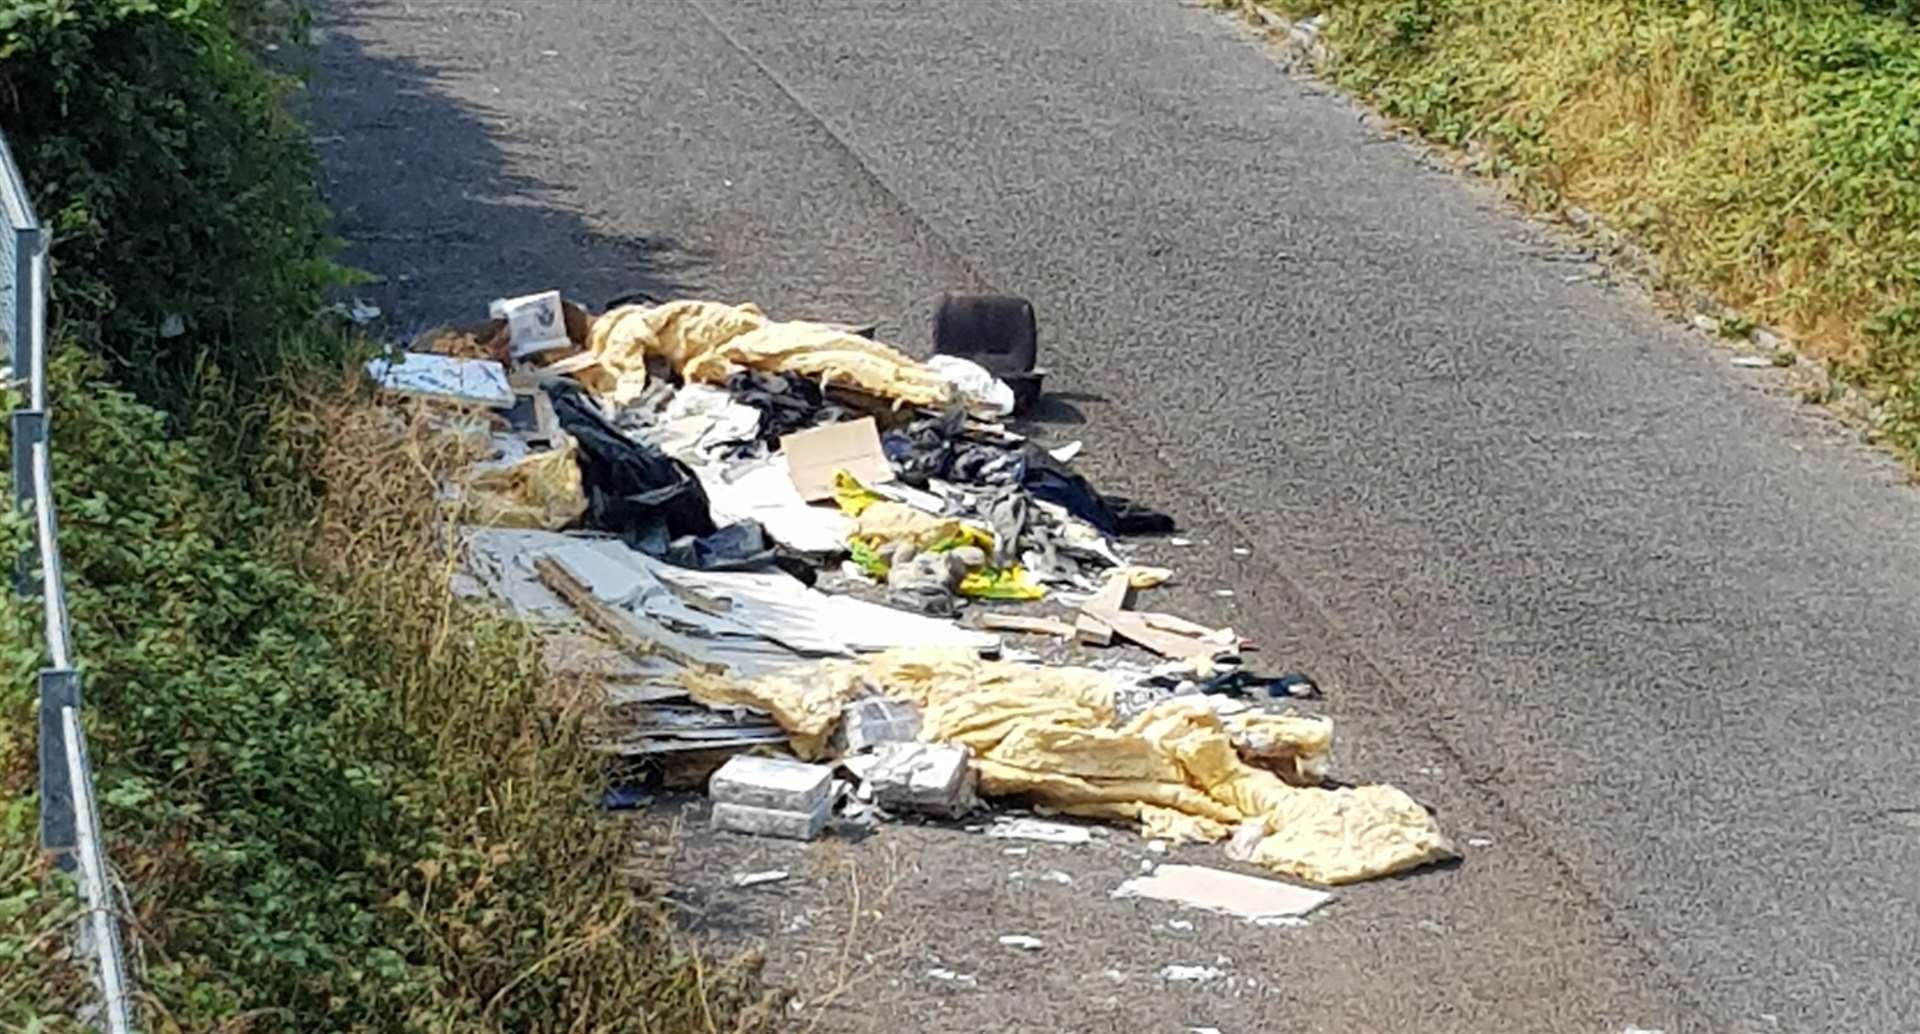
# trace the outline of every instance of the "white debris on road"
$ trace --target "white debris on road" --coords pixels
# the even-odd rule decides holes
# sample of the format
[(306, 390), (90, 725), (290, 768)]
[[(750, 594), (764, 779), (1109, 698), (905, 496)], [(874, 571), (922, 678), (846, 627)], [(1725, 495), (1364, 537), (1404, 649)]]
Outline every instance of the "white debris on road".
[(997, 820), (987, 831), (987, 836), (999, 839), (1027, 840), (1066, 845), (1083, 845), (1091, 842), (1092, 834), (1088, 827), (1025, 818)]
[(1220, 978), (1225, 972), (1215, 967), (1171, 964), (1160, 969), (1159, 976), (1169, 982), (1194, 983), (1204, 983)]

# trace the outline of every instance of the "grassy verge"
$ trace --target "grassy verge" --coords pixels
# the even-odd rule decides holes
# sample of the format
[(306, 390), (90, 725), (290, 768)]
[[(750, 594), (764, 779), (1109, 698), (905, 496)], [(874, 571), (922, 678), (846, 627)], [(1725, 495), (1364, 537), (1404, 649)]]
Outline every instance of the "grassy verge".
[(1584, 207), (1655, 253), (1672, 283), (1705, 290), (1758, 322), (1782, 328), (1807, 352), (1880, 405), (1873, 429), (1911, 461), (1920, 461), (1920, 23), (1920, 8), (1907, 0), (1799, 0), (1765, 3), (1735, 0), (1264, 0), (1290, 16), (1326, 14), (1325, 37), (1338, 56), (1335, 77), (1391, 115), (1443, 143), (1469, 150), (1536, 204)]
[[(298, 15), (279, 0), (0, 0), (0, 115), (54, 239), (58, 332), (52, 386), (55, 469), (76, 661), (84, 676), (107, 847), (131, 894), (128, 930), (146, 1027), (157, 1030), (708, 1031), (760, 1029), (776, 1012), (744, 969), (715, 970), (677, 941), (653, 889), (628, 884), (618, 829), (594, 811), (600, 774), (580, 735), (598, 688), (546, 672), (528, 632), (454, 596), (450, 531), (433, 489), (462, 457), (419, 418), (371, 403), (348, 373), (357, 344), (315, 323), (323, 288), (336, 281), (305, 136), (280, 105), (288, 85), (261, 70), (242, 41)], [(77, 1029), (86, 976), (64, 953), (74, 903), (36, 850), (33, 673), (42, 660), (38, 612), (3, 593), (0, 597), (0, 1031)], [(0, 542), (17, 549), (26, 529), (2, 518)]]
[[(165, 417), (99, 377), (100, 367), (74, 350), (63, 355), (54, 391), (61, 516), (76, 648), (87, 679), (93, 746), (110, 849), (132, 892), (134, 944), (155, 1029), (553, 1030), (578, 1029), (689, 1031), (753, 1027), (771, 1014), (744, 971), (712, 972), (680, 948), (651, 896), (624, 885), (618, 828), (595, 813), (598, 772), (579, 732), (597, 687), (549, 675), (525, 629), (454, 598), (448, 530), (432, 489), (460, 454), (351, 390), (290, 392), (259, 417), (269, 449), (248, 484), (210, 458), (216, 438), (167, 434)], [(13, 920), (2, 957), (45, 969), (45, 937), (71, 905), (33, 869), (31, 810), (15, 804), (0, 825), (0, 859), (16, 859)], [(10, 604), (0, 764), (10, 801), (31, 799), (31, 689), (38, 616)], [(79, 1002), (69, 966), (65, 982), (23, 981), (6, 1022), (69, 1017)]]

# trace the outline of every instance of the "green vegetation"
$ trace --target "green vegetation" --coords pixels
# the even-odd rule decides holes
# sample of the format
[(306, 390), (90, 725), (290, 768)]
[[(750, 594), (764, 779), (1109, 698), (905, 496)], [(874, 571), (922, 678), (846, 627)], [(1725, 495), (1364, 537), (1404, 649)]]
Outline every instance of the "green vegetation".
[(1911, 460), (1920, 461), (1920, 23), (1916, 0), (1589, 0), (1266, 0), (1292, 17), (1324, 12), (1341, 82), (1432, 138), (1472, 152), (1535, 204), (1578, 204), (1627, 232), (1658, 256), (1672, 284), (1705, 289), (1759, 321), (1782, 327), (1838, 375), (1884, 405), (1877, 431)]
[(261, 70), (238, 38), (220, 0), (0, 0), (0, 123), (29, 176), (42, 221), (55, 236), (60, 315), (70, 336), (81, 337), (144, 397), (177, 402), (197, 364), (209, 363), (248, 379), (266, 372), (287, 329), (314, 311), (318, 292), (338, 277), (321, 232), (326, 213), (319, 202), (307, 136), (281, 105), (290, 84)]
[[(763, 1027), (775, 1012), (744, 970), (715, 972), (680, 948), (652, 893), (625, 885), (619, 828), (595, 812), (599, 774), (580, 732), (598, 688), (546, 672), (528, 632), (452, 595), (451, 536), (433, 488), (463, 458), (414, 413), (398, 422), (341, 373), (359, 345), (315, 322), (323, 288), (335, 281), (304, 134), (280, 108), (285, 85), (256, 66), (239, 37), (286, 21), (259, 2), (233, 8), (214, 0), (0, 0), (0, 117), (56, 238), (57, 343), (52, 390), (58, 499), (76, 658), (86, 680), (89, 729), (109, 850), (130, 891), (129, 954), (142, 978), (144, 1025), (156, 1030), (711, 1031)], [(42, 664), (39, 613), (4, 593), (0, 630), (0, 1030), (77, 1030), (86, 976), (58, 952), (75, 906), (36, 848), (33, 672)], [(0, 537), (16, 550), (27, 530), (8, 517)]]

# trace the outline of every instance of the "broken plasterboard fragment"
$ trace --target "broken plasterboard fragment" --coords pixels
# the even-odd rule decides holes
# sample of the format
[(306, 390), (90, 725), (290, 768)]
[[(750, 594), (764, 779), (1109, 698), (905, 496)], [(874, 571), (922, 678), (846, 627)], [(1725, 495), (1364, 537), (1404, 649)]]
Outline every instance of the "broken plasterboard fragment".
[(539, 595), (551, 599), (565, 618), (571, 606), (611, 633), (632, 653), (657, 653), (693, 667), (715, 666), (753, 677), (791, 666), (811, 655), (838, 655), (905, 647), (963, 647), (974, 651), (998, 649), (998, 636), (851, 597), (818, 592), (783, 572), (696, 571), (665, 564), (614, 540), (583, 539), (548, 533), (506, 533), (486, 528), (472, 537), (471, 546), (487, 554), (480, 569), (502, 585), (502, 594), (520, 594), (525, 587), (512, 584), (521, 566), (538, 573), (535, 580), (555, 589)]
[(830, 424), (782, 436), (780, 450), (787, 458), (792, 482), (803, 499), (809, 502), (833, 498), (835, 473), (844, 470), (866, 485), (893, 481), (895, 473), (881, 446), (876, 424), (871, 416), (857, 420)]
[(1302, 917), (1286, 916), (1273, 916), (1253, 920), (1254, 925), (1264, 927), (1304, 928), (1310, 925), (1308, 920)]
[(989, 838), (1027, 840), (1066, 845), (1079, 845), (1091, 843), (1092, 835), (1088, 827), (1025, 818), (1013, 819), (998, 819), (987, 831)]
[(1129, 879), (1112, 893), (1114, 898), (1140, 898), (1170, 902), (1249, 920), (1304, 916), (1332, 899), (1332, 894), (1266, 879), (1199, 866), (1161, 865), (1151, 875)]
[[(922, 716), (920, 708), (912, 702), (883, 697), (867, 697), (849, 704), (843, 714), (833, 742), (842, 755), (853, 754), (886, 744), (912, 742), (918, 738)], [(858, 773), (862, 778), (870, 778), (871, 766)]]
[(654, 703), (622, 706), (608, 710), (605, 732), (595, 738), (596, 747), (618, 755), (655, 755), (726, 748), (743, 749), (749, 746), (785, 742), (786, 736), (778, 726), (764, 717), (729, 714), (681, 703)]
[(512, 408), (516, 400), (502, 364), (491, 360), (458, 358), (430, 353), (400, 352), (367, 360), (366, 369), (369, 376), (382, 390), (403, 396), (474, 405), (503, 410)]
[(712, 828), (724, 831), (799, 840), (814, 840), (820, 835), (830, 815), (830, 802), (824, 799), (811, 812), (794, 812), (725, 803), (714, 803), (711, 821)]
[(831, 767), (784, 759), (740, 755), (729, 760), (712, 778), (709, 784), (709, 795), (715, 802), (792, 812), (809, 813), (828, 802), (832, 773)]
[(1212, 981), (1224, 975), (1222, 970), (1208, 966), (1180, 965), (1174, 964), (1163, 967), (1159, 973), (1162, 979), (1171, 982), (1179, 982), (1200, 983)]
[(742, 629), (807, 653), (830, 654), (912, 647), (962, 647), (974, 650), (992, 650), (1001, 645), (995, 635), (962, 628), (953, 622), (928, 617), (850, 597), (815, 591), (782, 571), (758, 572), (698, 571), (669, 565), (631, 550), (629, 562), (644, 568), (659, 582), (681, 595), (693, 592), (713, 601), (726, 601), (728, 617)]
[(925, 812), (952, 818), (962, 817), (976, 805), (975, 778), (966, 747), (956, 745), (894, 742), (882, 744), (876, 752), (877, 764), (867, 772), (876, 804), (889, 810)]

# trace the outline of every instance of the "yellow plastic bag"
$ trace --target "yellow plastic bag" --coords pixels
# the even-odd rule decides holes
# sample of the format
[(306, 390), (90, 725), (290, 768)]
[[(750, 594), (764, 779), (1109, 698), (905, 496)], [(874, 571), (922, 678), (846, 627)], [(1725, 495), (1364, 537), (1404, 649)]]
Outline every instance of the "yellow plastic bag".
[(900, 503), (880, 500), (863, 507), (855, 519), (854, 538), (874, 546), (907, 543), (920, 550), (943, 552), (960, 544), (963, 538), (963, 525), (957, 519), (939, 517)]
[(1033, 581), (1027, 571), (1017, 564), (1009, 568), (1001, 569), (986, 567), (967, 572), (956, 589), (963, 596), (984, 599), (1029, 601), (1045, 598), (1047, 591), (1045, 587)]
[(882, 497), (872, 491), (847, 470), (837, 470), (834, 475), (834, 495), (836, 503), (843, 512), (851, 516), (857, 517), (863, 514), (866, 509), (875, 503), (882, 501)]

